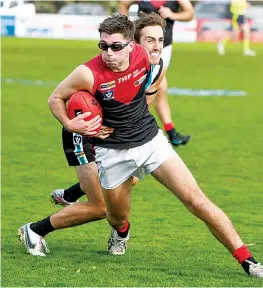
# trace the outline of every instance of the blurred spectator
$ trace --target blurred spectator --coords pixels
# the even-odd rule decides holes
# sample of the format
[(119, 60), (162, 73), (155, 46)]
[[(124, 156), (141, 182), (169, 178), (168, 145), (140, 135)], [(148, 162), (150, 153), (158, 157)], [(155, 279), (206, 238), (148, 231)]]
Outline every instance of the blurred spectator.
[(62, 7), (58, 12), (58, 14), (69, 15), (105, 15), (107, 14), (103, 5), (103, 4), (92, 2), (94, 3), (88, 2), (84, 3), (70, 3)]
[(255, 56), (256, 52), (250, 49), (250, 28), (248, 23), (245, 18), (245, 14), (248, 4), (246, 0), (232, 0), (229, 6), (229, 10), (231, 14), (232, 22), (231, 28), (228, 36), (226, 37), (221, 38), (217, 44), (217, 48), (218, 52), (221, 56), (225, 54), (225, 47), (227, 43), (228, 43), (230, 39), (236, 39), (237, 35), (240, 31), (243, 32), (243, 55), (246, 56)]
[(223, 1), (217, 0), (219, 1), (201, 1), (196, 3), (195, 8), (195, 18), (200, 19), (215, 19), (230, 18), (229, 3), (229, 1)]

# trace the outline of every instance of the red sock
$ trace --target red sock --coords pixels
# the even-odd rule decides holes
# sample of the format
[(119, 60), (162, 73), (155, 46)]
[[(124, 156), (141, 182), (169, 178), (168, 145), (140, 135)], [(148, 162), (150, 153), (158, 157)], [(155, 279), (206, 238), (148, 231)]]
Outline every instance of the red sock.
[(173, 123), (166, 123), (165, 125), (164, 123), (164, 128), (166, 132), (173, 129), (174, 127)]
[(252, 255), (247, 246), (245, 245), (242, 246), (234, 251), (232, 254), (233, 257), (237, 259), (236, 260), (240, 263), (238, 264), (241, 264), (246, 260), (251, 257), (252, 257)]
[(126, 232), (126, 231), (129, 227), (129, 223), (128, 219), (127, 219), (125, 224), (123, 228), (119, 230), (116, 231), (123, 233)]

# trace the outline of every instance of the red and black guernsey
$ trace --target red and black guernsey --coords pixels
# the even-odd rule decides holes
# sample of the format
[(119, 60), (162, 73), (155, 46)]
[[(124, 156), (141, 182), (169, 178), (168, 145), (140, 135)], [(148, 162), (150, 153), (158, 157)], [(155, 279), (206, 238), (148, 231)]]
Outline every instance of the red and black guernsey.
[(104, 139), (92, 138), (94, 145), (116, 149), (126, 149), (136, 147), (146, 143), (156, 136), (158, 132), (158, 127), (155, 118), (149, 112), (145, 93), (145, 85), (148, 80), (150, 70), (150, 66), (147, 53), (143, 47), (136, 44), (130, 55), (130, 64), (128, 69), (122, 72), (114, 72), (109, 69), (102, 59), (101, 54), (84, 64), (93, 72), (95, 82), (92, 93), (97, 99), (103, 110), (103, 125), (114, 128), (114, 132), (108, 138)]
[[(158, 13), (159, 8), (162, 6), (170, 8), (172, 12), (178, 12), (179, 8), (179, 4), (176, 0), (168, 1), (170, 0), (164, 1), (166, 0), (161, 1), (157, 0), (139, 0), (137, 2), (139, 6), (139, 11), (142, 11), (146, 13), (151, 13), (153, 12)], [(166, 21), (166, 27), (164, 33), (164, 47), (165, 47), (172, 44), (173, 34), (173, 28), (174, 20), (167, 18)]]

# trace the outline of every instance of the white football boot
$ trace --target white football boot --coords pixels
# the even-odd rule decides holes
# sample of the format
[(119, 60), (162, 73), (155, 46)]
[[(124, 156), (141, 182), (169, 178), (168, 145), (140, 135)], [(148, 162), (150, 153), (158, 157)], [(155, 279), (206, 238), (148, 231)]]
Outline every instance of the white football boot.
[(46, 256), (45, 253), (50, 253), (48, 246), (44, 238), (35, 233), (30, 227), (31, 223), (27, 223), (19, 228), (18, 231), (19, 240), (26, 246), (27, 252), (34, 256)]
[(245, 49), (243, 55), (246, 56), (256, 56), (256, 52), (250, 49), (246, 49), (246, 51)]
[(55, 205), (68, 206), (77, 202), (78, 202), (80, 201), (73, 202), (69, 202), (64, 199), (64, 191), (66, 190), (62, 189), (57, 189), (51, 192), (53, 193), (50, 194), (51, 198), (51, 203), (52, 201)]
[(217, 42), (217, 50), (220, 55), (225, 55), (225, 48), (223, 44), (219, 42), (218, 44)]
[(244, 260), (248, 263), (249, 263), (249, 271), (248, 269), (249, 275), (261, 278), (263, 278), (263, 267), (260, 262), (256, 264), (248, 260)]
[(117, 231), (113, 229), (111, 233), (110, 237), (108, 241), (108, 250), (109, 254), (114, 255), (124, 255), (126, 251), (127, 247), (127, 241), (128, 241), (130, 237), (129, 232), (126, 238), (123, 238), (118, 235)]

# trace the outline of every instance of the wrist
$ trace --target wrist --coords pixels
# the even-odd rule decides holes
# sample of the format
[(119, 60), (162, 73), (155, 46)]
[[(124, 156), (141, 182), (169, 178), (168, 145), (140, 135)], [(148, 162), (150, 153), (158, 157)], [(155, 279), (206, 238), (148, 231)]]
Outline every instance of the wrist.
[(70, 125), (71, 127), (70, 123), (70, 119), (69, 119), (65, 121), (62, 122), (64, 123), (62, 123), (65, 129), (69, 131), (71, 131), (71, 129)]
[(175, 21), (177, 20), (177, 13), (173, 13), (172, 16), (172, 20)]

